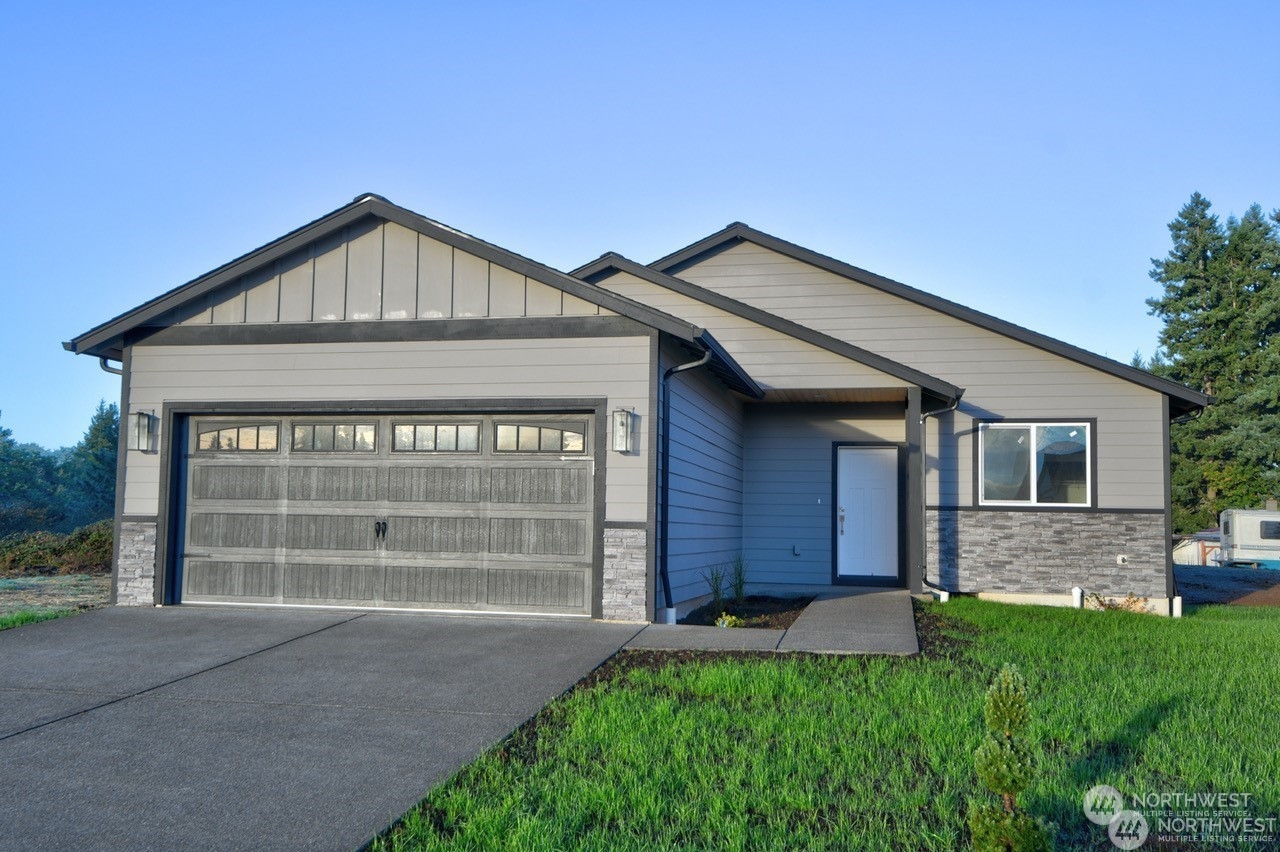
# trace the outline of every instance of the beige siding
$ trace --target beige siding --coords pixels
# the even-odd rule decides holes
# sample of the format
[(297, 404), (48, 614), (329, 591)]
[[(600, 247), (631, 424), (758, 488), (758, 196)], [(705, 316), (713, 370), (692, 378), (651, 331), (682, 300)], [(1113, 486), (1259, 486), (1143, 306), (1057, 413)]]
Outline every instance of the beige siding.
[(905, 388), (908, 383), (818, 347), (626, 273), (619, 272), (599, 283), (603, 288), (664, 311), (696, 325), (707, 328), (763, 389), (879, 388)]
[[(607, 398), (609, 409), (629, 406), (640, 412), (649, 411), (649, 337), (604, 338), (198, 346), (137, 346), (132, 350), (129, 411), (152, 410), (159, 414), (165, 402), (255, 401), (269, 411), (275, 402), (354, 402), (370, 400)], [(608, 453), (606, 476), (606, 520), (643, 522), (648, 516), (647, 481), (648, 457), (645, 451), (632, 455)], [(129, 452), (127, 461), (124, 513), (130, 515), (154, 515), (159, 507), (159, 455)], [(639, 447), (647, 447), (648, 417), (640, 417)]]
[(938, 469), (928, 477), (928, 499), (931, 504), (972, 505), (973, 482), (971, 433), (973, 418), (1097, 418), (1098, 495), (1102, 508), (1159, 508), (1164, 506), (1161, 395), (1124, 380), (749, 243), (740, 243), (678, 272), (679, 277), (874, 352), (965, 388), (964, 402), (951, 427), (959, 439), (937, 459), (937, 421), (929, 421), (930, 453)]
[(358, 321), (537, 316), (581, 316), (612, 315), (611, 311), (392, 222), (367, 222), (330, 237), (226, 285), (204, 299), (159, 318), (155, 325)]

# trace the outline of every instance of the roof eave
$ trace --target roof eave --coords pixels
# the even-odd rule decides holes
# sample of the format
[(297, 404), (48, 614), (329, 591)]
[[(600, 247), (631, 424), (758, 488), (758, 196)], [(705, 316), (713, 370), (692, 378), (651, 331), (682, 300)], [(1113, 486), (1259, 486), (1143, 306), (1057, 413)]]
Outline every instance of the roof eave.
[(587, 281), (600, 280), (612, 271), (628, 273), (774, 330), (916, 385), (938, 397), (950, 402), (960, 399), (963, 389), (943, 380), (799, 324), (679, 278), (663, 273), (611, 252), (571, 272)]
[(1182, 402), (1187, 411), (1205, 407), (1210, 402), (1207, 396), (1182, 385), (1004, 320), (909, 286), (758, 230), (740, 222), (736, 222), (719, 231), (653, 262), (648, 267), (667, 274), (704, 255), (721, 250), (729, 243), (752, 242), (798, 260), (1016, 340), (1158, 392)]
[(696, 336), (697, 327), (654, 308), (592, 286), (552, 268), (446, 226), (398, 206), (375, 194), (365, 193), (351, 203), (167, 292), (84, 333), (63, 344), (72, 353), (119, 358), (125, 335), (168, 312), (227, 284), (261, 266), (273, 262), (370, 216), (396, 223), (511, 269), (543, 283), (592, 302), (650, 327), (692, 342)]

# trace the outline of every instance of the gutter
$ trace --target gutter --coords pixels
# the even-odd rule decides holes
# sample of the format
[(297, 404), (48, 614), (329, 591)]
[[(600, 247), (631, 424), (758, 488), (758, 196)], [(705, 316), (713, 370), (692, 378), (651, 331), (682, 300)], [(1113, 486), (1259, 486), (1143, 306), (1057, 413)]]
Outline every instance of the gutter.
[(920, 415), (920, 450), (921, 480), (920, 495), (921, 527), (920, 552), (923, 563), (921, 567), (921, 580), (923, 585), (938, 591), (940, 600), (944, 602), (948, 599), (951, 591), (941, 585), (941, 560), (939, 560), (939, 583), (935, 584), (929, 581), (927, 565), (927, 462), (927, 440), (926, 419), (955, 411), (959, 406), (963, 392), (962, 388), (947, 407), (930, 411), (922, 411)]
[(658, 568), (664, 595), (664, 608), (658, 623), (674, 624), (676, 620), (668, 565), (669, 539), (670, 433), (670, 380), (675, 374), (705, 366), (712, 360), (713, 352), (708, 347), (698, 360), (671, 367), (663, 373), (660, 384), (662, 399), (660, 419), (661, 435), (659, 458), (661, 465), (661, 476), (657, 498), (659, 502), (659, 543)]

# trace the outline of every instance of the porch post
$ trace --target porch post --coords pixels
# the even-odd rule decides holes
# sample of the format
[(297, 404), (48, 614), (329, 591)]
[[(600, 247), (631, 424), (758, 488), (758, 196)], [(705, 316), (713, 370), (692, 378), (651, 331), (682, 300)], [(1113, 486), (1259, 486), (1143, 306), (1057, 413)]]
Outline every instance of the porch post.
[(921, 388), (911, 386), (907, 391), (907, 398), (905, 431), (907, 448), (906, 471), (905, 527), (906, 539), (906, 575), (907, 587), (912, 594), (921, 594), (923, 587), (924, 561), (924, 449), (922, 441), (921, 404)]

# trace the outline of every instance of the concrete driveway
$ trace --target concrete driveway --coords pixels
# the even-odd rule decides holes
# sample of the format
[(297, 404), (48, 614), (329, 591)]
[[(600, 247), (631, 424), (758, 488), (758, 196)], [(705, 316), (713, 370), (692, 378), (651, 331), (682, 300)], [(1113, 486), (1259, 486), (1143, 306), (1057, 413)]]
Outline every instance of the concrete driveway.
[(159, 609), (114, 608), (0, 632), (0, 766), (5, 767), (0, 817), (5, 847), (100, 849), (354, 849), (418, 801), (426, 791), (496, 742), (625, 644), (640, 628), (575, 620), (476, 618), (403, 614), (178, 607)]

